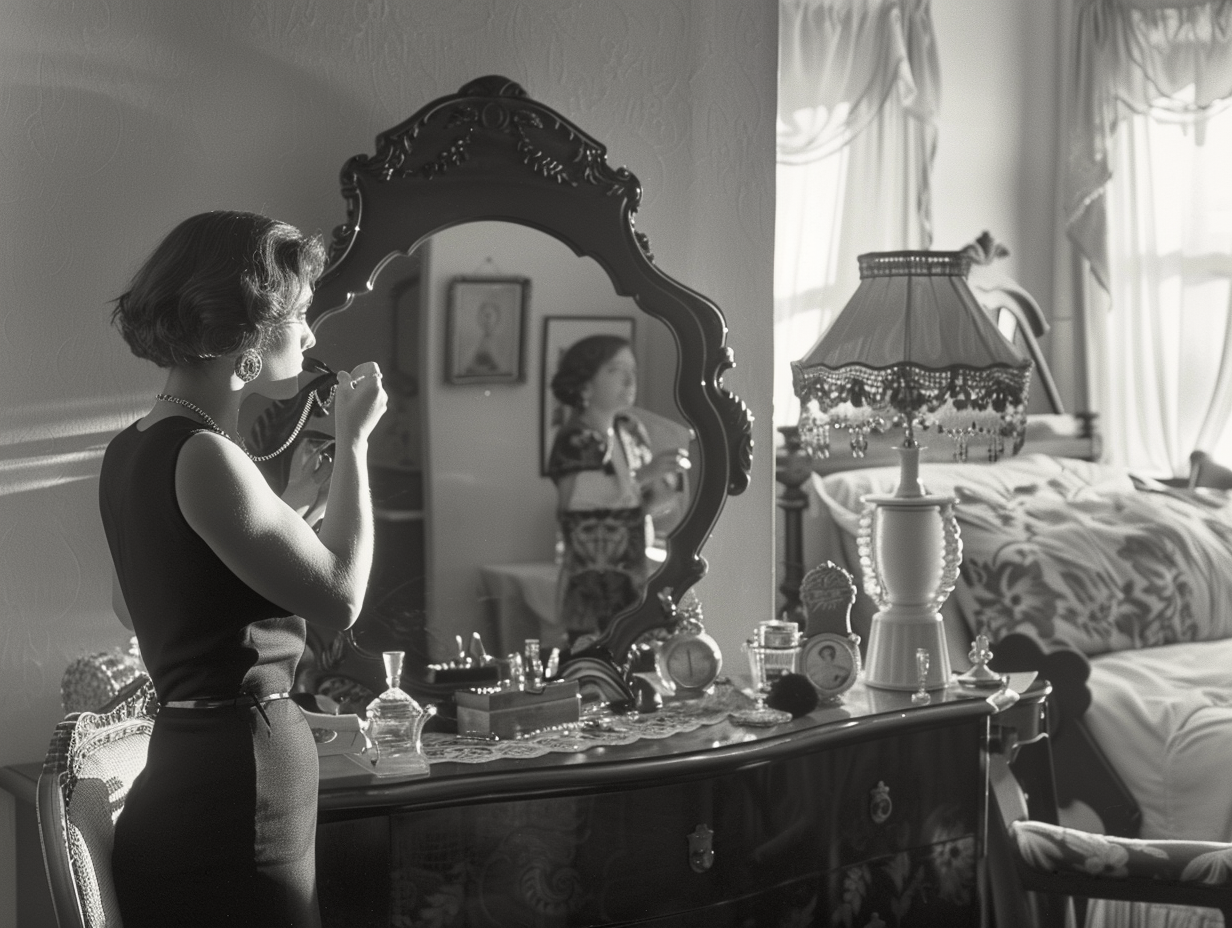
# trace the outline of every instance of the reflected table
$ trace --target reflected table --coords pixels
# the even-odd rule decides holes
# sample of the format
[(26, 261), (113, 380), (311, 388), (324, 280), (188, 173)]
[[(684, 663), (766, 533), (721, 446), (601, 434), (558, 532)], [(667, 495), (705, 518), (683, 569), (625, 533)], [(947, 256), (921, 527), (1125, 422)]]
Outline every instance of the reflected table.
[(543, 647), (562, 647), (567, 644), (567, 636), (557, 617), (558, 580), (560, 569), (554, 562), (532, 562), (480, 566), (480, 573), (489, 602), (493, 640), (484, 641), (490, 653), (498, 655), (522, 651), (526, 638), (538, 638)]

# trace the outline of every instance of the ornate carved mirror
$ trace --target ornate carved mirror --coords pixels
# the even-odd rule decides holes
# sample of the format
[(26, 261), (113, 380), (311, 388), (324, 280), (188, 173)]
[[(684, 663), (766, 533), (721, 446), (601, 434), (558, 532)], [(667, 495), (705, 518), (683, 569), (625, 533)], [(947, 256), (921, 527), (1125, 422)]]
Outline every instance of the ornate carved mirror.
[[(633, 643), (647, 631), (670, 623), (680, 598), (706, 571), (701, 552), (727, 497), (748, 485), (752, 443), (747, 408), (720, 383), (733, 361), (722, 313), (711, 301), (656, 268), (647, 238), (633, 228), (641, 187), (629, 170), (609, 167), (603, 146), (505, 77), (487, 76), (435, 101), (377, 138), (375, 154), (351, 157), (340, 174), (348, 217), (334, 232), (328, 268), (319, 282), (309, 314), (319, 344), (309, 352), (339, 369), (370, 358), (381, 363), (392, 402), (372, 442), (370, 466), (377, 517), (377, 559), (365, 611), (352, 632), (360, 651), (407, 650), (410, 687), (432, 691), (421, 675), (425, 662), (450, 658), (478, 630), (493, 655), (521, 649), (520, 635), (527, 619), (502, 615), (501, 609), (550, 611), (557, 602), (557, 495), (546, 468), (562, 410), (547, 388), (563, 350), (587, 334), (613, 334), (629, 340), (637, 366), (635, 413), (649, 445), (684, 446), (691, 464), (654, 527), (653, 557), (639, 595), (599, 633), (577, 640), (572, 652), (623, 664)], [(337, 656), (342, 642), (316, 642), (316, 648)], [(544, 644), (554, 644), (551, 626), (541, 623)]]

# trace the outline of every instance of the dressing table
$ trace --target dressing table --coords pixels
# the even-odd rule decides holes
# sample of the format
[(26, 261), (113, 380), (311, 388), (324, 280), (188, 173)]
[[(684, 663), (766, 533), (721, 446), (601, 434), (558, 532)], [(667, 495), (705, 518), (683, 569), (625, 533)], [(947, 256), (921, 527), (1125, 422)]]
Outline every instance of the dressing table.
[(1037, 728), (1045, 688), (1037, 685), (1011, 709), (1003, 693), (983, 699), (937, 691), (928, 706), (912, 705), (910, 694), (871, 690), (859, 683), (842, 700), (772, 729), (742, 728), (726, 721), (667, 738), (576, 753), (553, 753), (526, 760), (433, 764), (430, 779), (400, 783), (379, 780), (344, 757), (322, 758), (317, 874), (326, 925), (842, 925), (976, 926), (988, 923), (980, 880), (986, 832), (986, 754), (991, 724)]

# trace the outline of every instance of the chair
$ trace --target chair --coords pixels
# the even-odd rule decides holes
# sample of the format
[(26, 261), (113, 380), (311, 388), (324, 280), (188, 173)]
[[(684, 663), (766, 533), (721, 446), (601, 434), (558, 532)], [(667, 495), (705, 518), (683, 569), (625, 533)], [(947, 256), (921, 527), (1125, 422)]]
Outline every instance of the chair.
[(1196, 450), (1190, 454), (1190, 472), (1188, 478), (1188, 487), (1192, 489), (1197, 488), (1232, 489), (1232, 469), (1215, 462), (1206, 451)]
[(122, 924), (109, 867), (115, 824), (132, 782), (144, 767), (158, 699), (148, 677), (140, 676), (97, 712), (72, 713), (56, 726), (37, 787), (36, 806), (43, 856), (59, 928), (119, 928)]
[[(1177, 904), (1217, 909), (1222, 913), (1225, 926), (1232, 928), (1232, 843), (1196, 841), (1132, 839), (1080, 831), (1028, 818), (1026, 800), (1005, 756), (996, 753), (990, 757), (991, 784), (995, 798), (993, 822), (999, 820), (1010, 860), (1022, 890), (1087, 899), (1104, 899)], [(998, 917), (998, 925), (1012, 921)], [(1017, 923), (1031, 924), (1029, 919)]]

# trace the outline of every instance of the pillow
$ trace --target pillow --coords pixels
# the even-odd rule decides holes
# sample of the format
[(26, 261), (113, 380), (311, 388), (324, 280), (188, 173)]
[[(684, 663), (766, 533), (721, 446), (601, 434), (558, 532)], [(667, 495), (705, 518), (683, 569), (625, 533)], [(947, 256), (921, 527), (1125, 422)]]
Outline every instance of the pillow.
[(1051, 481), (1017, 488), (1009, 500), (985, 496), (967, 487), (957, 486), (957, 514), (964, 544), (962, 575), (975, 610), (974, 621), (995, 640), (1019, 631), (1039, 640), (1046, 650), (1065, 644), (1087, 655), (1175, 643), (1232, 638), (1232, 502), (1226, 494), (1087, 486), (1075, 490)]
[[(1232, 499), (1220, 491), (1179, 491), (1133, 479), (1123, 468), (1037, 454), (986, 464), (921, 464), (921, 479), (929, 492), (955, 496), (964, 549), (961, 580), (953, 597), (970, 631), (985, 631), (996, 641), (1013, 631), (1038, 639), (1047, 651), (1064, 645), (1088, 654), (1176, 642), (1232, 637), (1232, 594), (1221, 578), (1232, 577)], [(898, 483), (897, 467), (838, 473), (815, 482), (815, 489), (844, 535), (855, 538), (864, 494), (892, 492)]]

